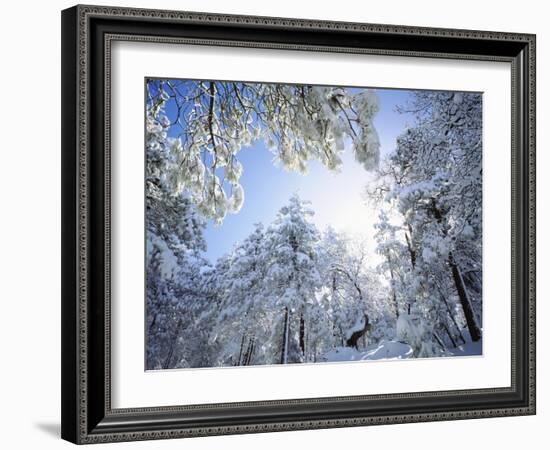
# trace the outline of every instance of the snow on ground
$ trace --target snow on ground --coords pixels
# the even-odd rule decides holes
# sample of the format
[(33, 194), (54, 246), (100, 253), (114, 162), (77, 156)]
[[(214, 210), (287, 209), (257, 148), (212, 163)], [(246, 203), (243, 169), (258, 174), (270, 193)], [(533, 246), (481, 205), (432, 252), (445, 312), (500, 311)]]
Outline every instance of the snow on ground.
[(452, 353), (452, 356), (469, 356), (482, 355), (482, 340), (475, 342), (469, 342), (463, 345), (457, 347), (450, 350), (450, 353)]
[(385, 359), (389, 360), (398, 359), (404, 359), (411, 358), (413, 354), (413, 349), (407, 344), (394, 341), (381, 341), (380, 343), (369, 346), (364, 350), (359, 351), (354, 348), (346, 347), (338, 347), (326, 353), (320, 360), (327, 362), (358, 361), (363, 360), (378, 360)]
[[(354, 348), (346, 347), (338, 347), (324, 354), (319, 360), (323, 362), (340, 362), (351, 361), (374, 360), (389, 360), (408, 359), (413, 357), (413, 350), (410, 345), (396, 341), (382, 341), (377, 344), (371, 345), (364, 350), (360, 351)], [(482, 354), (482, 341), (470, 342), (464, 345), (448, 350), (448, 356), (473, 356)]]

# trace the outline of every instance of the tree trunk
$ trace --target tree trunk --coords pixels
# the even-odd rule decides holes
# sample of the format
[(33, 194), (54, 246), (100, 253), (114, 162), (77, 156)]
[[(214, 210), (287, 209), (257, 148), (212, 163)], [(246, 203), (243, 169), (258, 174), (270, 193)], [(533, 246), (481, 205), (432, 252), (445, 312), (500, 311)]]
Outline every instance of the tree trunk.
[(412, 268), (415, 269), (416, 265), (416, 252), (413, 247), (412, 244), (412, 228), (410, 224), (407, 224), (409, 232), (410, 233), (405, 232), (405, 236), (408, 249), (410, 257)]
[(156, 326), (156, 322), (158, 315), (159, 314), (155, 314), (152, 321), (151, 322), (149, 326), (149, 334), (152, 334), (155, 324)]
[(444, 322), (443, 324), (444, 328), (453, 346), (453, 348), (456, 348), (457, 346), (457, 344), (448, 327)]
[(241, 341), (239, 354), (238, 359), (235, 365), (240, 366), (241, 364), (244, 347), (245, 339), (245, 334), (243, 334)]
[[(477, 341), (481, 339), (481, 332), (477, 323), (467, 291), (464, 282), (462, 275), (458, 266), (454, 259), (452, 252), (449, 252), (448, 259), (449, 265), (451, 269), (452, 276), (468, 327), (472, 341)], [(437, 206), (435, 198), (431, 198), (431, 208), (435, 218), (438, 223), (442, 224), (443, 218), (443, 214)], [(447, 231), (444, 227), (442, 230), (444, 235), (447, 235)]]
[[(417, 257), (416, 250), (414, 249), (412, 240), (413, 234), (412, 227), (409, 222), (407, 224), (408, 232), (409, 233), (405, 232), (405, 236), (408, 250), (409, 252), (411, 264), (413, 271), (415, 270), (416, 266), (416, 261)], [(408, 315), (410, 315), (411, 308), (411, 304), (409, 301), (408, 306)], [(421, 285), (422, 287), (422, 283), (421, 281)]]
[(305, 362), (305, 352), (306, 348), (305, 343), (305, 322), (304, 317), (302, 312), (300, 315), (299, 337), (299, 342), (300, 350), (304, 360)]
[(466, 341), (464, 337), (460, 328), (457, 323), (454, 315), (450, 308), (450, 307), (443, 293), (442, 293), (440, 288), (438, 288), (442, 302), (445, 304), (447, 311), (450, 317), (458, 332), (459, 336), (463, 343), (465, 345)]
[(395, 314), (397, 319), (399, 318), (399, 309), (395, 290), (395, 286), (394, 283), (395, 283), (391, 260), (389, 254), (387, 254), (388, 267), (389, 267), (391, 282), (392, 294), (392, 298), (395, 310)]
[(477, 341), (481, 339), (481, 332), (478, 326), (466, 288), (459, 268), (454, 260), (451, 252), (449, 255), (449, 264), (451, 268), (452, 275), (459, 298), (464, 314), (472, 341)]
[(249, 355), (248, 354), (247, 365), (251, 365), (250, 364), (252, 360), (252, 357), (254, 353), (255, 347), (255, 338), (253, 338), (252, 341), (252, 343)]
[(172, 361), (175, 345), (179, 336), (181, 325), (182, 327), (182, 319), (180, 318), (177, 323), (175, 335), (171, 341), (170, 349), (169, 350), (168, 355), (163, 365), (163, 369), (167, 369), (171, 368), (171, 359)]
[(288, 358), (288, 352), (289, 330), (289, 314), (288, 307), (285, 307), (285, 311), (283, 331), (283, 336), (281, 356), (280, 363), (283, 364), (287, 364)]
[(439, 336), (436, 332), (433, 332), (432, 334), (435, 339), (438, 343), (442, 349), (442, 350), (446, 351), (446, 347), (443, 342)]
[(244, 357), (243, 365), (248, 366), (246, 365), (250, 365), (255, 346), (255, 337), (252, 337), (249, 341)]

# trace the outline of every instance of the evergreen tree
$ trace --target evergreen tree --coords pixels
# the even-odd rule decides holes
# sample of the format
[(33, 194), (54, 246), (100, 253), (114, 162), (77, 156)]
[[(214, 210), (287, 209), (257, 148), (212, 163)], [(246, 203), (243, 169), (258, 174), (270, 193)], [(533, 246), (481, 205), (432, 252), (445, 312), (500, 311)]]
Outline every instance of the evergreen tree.
[(270, 256), (266, 269), (265, 295), (273, 301), (273, 307), (279, 311), (279, 321), (273, 326), (274, 337), (279, 336), (280, 360), (281, 364), (310, 361), (313, 353), (309, 346), (308, 333), (314, 325), (314, 318), (319, 312), (319, 305), (316, 299), (316, 293), (321, 284), (317, 263), (316, 247), (320, 238), (319, 233), (310, 220), (314, 212), (295, 194), (286, 206), (280, 209), (275, 220), (266, 233), (266, 250)]
[(170, 163), (173, 148), (178, 142), (167, 135), (168, 121), (163, 112), (163, 99), (147, 109), (146, 138), (146, 236), (147, 356), (147, 368), (152, 369), (195, 366), (200, 363), (201, 353), (196, 346), (205, 342), (203, 325), (197, 320), (203, 310), (208, 307), (207, 299), (201, 290), (203, 283), (202, 270), (207, 263), (201, 255), (206, 246), (203, 236), (205, 223), (196, 212), (194, 206), (182, 192), (174, 193), (166, 179), (167, 167)]
[(230, 254), (223, 258), (224, 264), (217, 266), (217, 290), (221, 297), (220, 305), (212, 324), (213, 328), (211, 341), (217, 343), (221, 347), (217, 363), (221, 365), (249, 365), (255, 363), (273, 363), (270, 357), (269, 346), (269, 339), (273, 314), (265, 286), (265, 269), (268, 256), (265, 250), (264, 233), (263, 224), (256, 224), (252, 233), (241, 243), (236, 245), (234, 249)]
[[(393, 287), (398, 280), (402, 287), (392, 290), (399, 312), (400, 302), (407, 303), (407, 315), (412, 316), (401, 321), (401, 330), (409, 329), (408, 335), (421, 335), (422, 347), (417, 349), (417, 354), (427, 355), (436, 354), (465, 341), (464, 335), (468, 334), (474, 342), (481, 338), (479, 319), (481, 311), (481, 100), (480, 94), (442, 92), (415, 92), (409, 111), (414, 111), (417, 123), (398, 138), (396, 150), (379, 169), (379, 185), (370, 191), (370, 196), (386, 202), (393, 213), (393, 226), (386, 218), (379, 223), (379, 231), (387, 234), (380, 240), (379, 251), (385, 256)], [(401, 301), (399, 291), (406, 297)], [(466, 324), (467, 332), (462, 329), (462, 324)]]

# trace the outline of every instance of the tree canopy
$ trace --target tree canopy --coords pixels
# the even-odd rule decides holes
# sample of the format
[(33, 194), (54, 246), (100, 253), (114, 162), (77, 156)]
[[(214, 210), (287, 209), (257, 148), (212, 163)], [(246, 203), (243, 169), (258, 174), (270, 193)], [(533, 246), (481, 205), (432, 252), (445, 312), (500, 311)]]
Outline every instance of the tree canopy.
[[(174, 193), (185, 192), (204, 217), (214, 219), (221, 223), (228, 212), (238, 212), (242, 205), (245, 193), (239, 181), (243, 171), (239, 158), (241, 149), (260, 139), (265, 142), (283, 169), (306, 172), (309, 160), (318, 160), (331, 170), (338, 170), (342, 163), (341, 158), (346, 138), (350, 139), (356, 160), (369, 170), (377, 167), (379, 156), (379, 140), (372, 121), (379, 107), (375, 91), (364, 89), (354, 93), (345, 88), (337, 87), (261, 83), (154, 79), (147, 81), (147, 132), (149, 136), (170, 133), (171, 137), (166, 137), (164, 147), (158, 149), (163, 162), (161, 182)], [(170, 103), (170, 114), (166, 110), (166, 104)]]

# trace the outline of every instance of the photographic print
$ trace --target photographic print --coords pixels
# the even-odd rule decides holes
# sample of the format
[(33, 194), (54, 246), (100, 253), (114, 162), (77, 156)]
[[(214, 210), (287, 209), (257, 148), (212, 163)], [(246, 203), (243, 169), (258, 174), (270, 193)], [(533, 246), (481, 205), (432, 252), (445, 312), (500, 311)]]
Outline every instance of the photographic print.
[(290, 84), (263, 82), (147, 78), (145, 82), (145, 268), (146, 277), (145, 370), (373, 361), (439, 357), (474, 356), (482, 355), (482, 93), (474, 92), (440, 91)]

